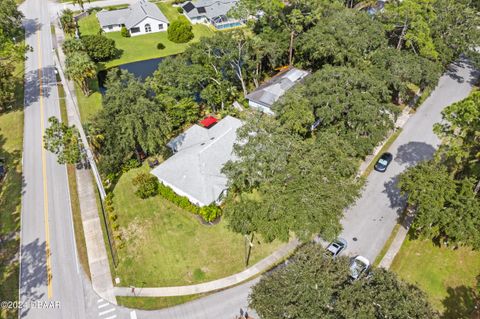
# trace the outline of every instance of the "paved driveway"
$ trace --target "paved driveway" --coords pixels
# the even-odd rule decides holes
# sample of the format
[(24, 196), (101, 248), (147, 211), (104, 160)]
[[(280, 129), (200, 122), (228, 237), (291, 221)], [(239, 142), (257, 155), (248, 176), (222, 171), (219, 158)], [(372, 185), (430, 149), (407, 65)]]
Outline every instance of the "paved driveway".
[(369, 175), (361, 196), (354, 206), (348, 209), (342, 222), (344, 229), (341, 236), (348, 241), (347, 253), (354, 255), (360, 254), (367, 257), (372, 263), (383, 247), (405, 206), (405, 200), (400, 196), (397, 184), (399, 174), (409, 167), (425, 160), (431, 159), (440, 142), (432, 129), (434, 124), (441, 121), (441, 111), (447, 106), (468, 96), (478, 76), (470, 65), (463, 60), (451, 66), (448, 72), (442, 76), (436, 88), (415, 114), (407, 122), (398, 138), (391, 146), (388, 151), (393, 154), (394, 160), (390, 165), (385, 173), (381, 173), (374, 171)]

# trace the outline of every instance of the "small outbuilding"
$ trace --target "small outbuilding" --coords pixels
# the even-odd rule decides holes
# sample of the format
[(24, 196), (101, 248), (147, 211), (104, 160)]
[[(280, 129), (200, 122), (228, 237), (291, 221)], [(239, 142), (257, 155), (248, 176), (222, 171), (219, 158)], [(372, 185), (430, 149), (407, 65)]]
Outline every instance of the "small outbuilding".
[(273, 104), (290, 89), (310, 74), (310, 72), (292, 67), (284, 70), (279, 73), (266, 82), (261, 85), (254, 91), (248, 94), (246, 98), (249, 102), (250, 107), (261, 111), (265, 113), (273, 115), (274, 113), (272, 109)]

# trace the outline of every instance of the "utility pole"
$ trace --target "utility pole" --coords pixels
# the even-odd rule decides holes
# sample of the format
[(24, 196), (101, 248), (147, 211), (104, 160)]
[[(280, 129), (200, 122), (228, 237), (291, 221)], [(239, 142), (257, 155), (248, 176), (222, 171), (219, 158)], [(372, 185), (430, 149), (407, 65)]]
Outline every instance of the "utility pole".
[(251, 255), (251, 251), (253, 246), (253, 242), (254, 234), (254, 233), (251, 234), (251, 238), (248, 238), (248, 235), (245, 235), (245, 249), (246, 247), (245, 254), (245, 267), (248, 267), (249, 261)]

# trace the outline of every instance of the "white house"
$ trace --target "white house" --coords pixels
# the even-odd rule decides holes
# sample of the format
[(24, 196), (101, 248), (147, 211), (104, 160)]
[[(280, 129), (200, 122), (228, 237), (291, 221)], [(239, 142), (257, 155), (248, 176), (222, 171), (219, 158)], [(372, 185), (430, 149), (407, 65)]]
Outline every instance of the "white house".
[(151, 171), (163, 184), (169, 187), (180, 196), (186, 196), (192, 203), (201, 207), (214, 203), (220, 203), (227, 190), (228, 179), (221, 171), (225, 163), (234, 158), (233, 151), (233, 146), (237, 139), (237, 129), (242, 126), (242, 122), (234, 117), (228, 116), (209, 128), (194, 125), (167, 144), (175, 153), (164, 162)]
[(291, 88), (302, 80), (311, 73), (307, 71), (291, 67), (279, 73), (266, 82), (261, 85), (254, 91), (248, 94), (246, 98), (249, 102), (249, 106), (268, 114), (273, 115), (274, 113), (272, 109), (273, 104)]
[(238, 0), (199, 0), (197, 1), (189, 1), (183, 4), (182, 7), (184, 11), (184, 15), (189, 19), (192, 24), (201, 23), (206, 24), (210, 24), (218, 30), (241, 26), (243, 22), (228, 16), (229, 11), (237, 5)]
[(109, 32), (120, 31), (123, 25), (127, 28), (132, 36), (142, 35), (149, 33), (166, 31), (169, 25), (169, 21), (157, 6), (145, 0), (141, 0), (127, 8), (123, 9), (108, 11), (104, 10), (97, 13), (96, 15), (101, 27), (104, 32)]

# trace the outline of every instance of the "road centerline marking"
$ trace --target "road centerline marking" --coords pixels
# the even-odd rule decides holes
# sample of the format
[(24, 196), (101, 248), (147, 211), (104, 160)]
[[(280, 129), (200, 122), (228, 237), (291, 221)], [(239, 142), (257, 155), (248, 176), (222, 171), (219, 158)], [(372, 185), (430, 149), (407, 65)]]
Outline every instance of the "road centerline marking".
[(47, 279), (47, 291), (48, 299), (51, 299), (53, 294), (52, 289), (51, 257), (50, 244), (49, 223), (48, 219), (49, 215), (48, 206), (47, 172), (46, 165), (46, 153), (44, 147), (44, 136), (45, 127), (43, 92), (43, 82), (42, 78), (43, 76), (42, 63), (41, 40), (41, 26), (37, 30), (37, 48), (39, 87), (40, 120), (41, 136), (41, 146), (42, 168), (44, 195), (44, 217), (45, 221), (44, 223), (45, 227), (46, 257)]

